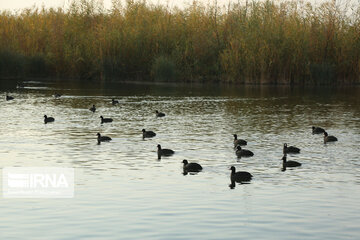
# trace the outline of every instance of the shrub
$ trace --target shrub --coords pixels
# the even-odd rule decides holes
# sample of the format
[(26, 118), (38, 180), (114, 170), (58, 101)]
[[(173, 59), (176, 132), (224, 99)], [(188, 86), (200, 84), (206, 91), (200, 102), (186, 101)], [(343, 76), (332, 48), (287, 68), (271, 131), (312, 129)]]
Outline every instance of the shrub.
[(36, 77), (43, 77), (47, 76), (48, 67), (47, 66), (45, 59), (46, 58), (42, 55), (37, 54), (37, 55), (29, 57), (28, 58), (26, 62), (25, 69), (26, 74), (27, 76)]
[(1, 50), (0, 53), (0, 77), (19, 77), (23, 75), (24, 69), (24, 57), (20, 54), (7, 50)]
[(172, 81), (176, 80), (176, 67), (173, 61), (168, 57), (162, 56), (160, 56), (155, 59), (151, 70), (153, 78), (157, 81)]

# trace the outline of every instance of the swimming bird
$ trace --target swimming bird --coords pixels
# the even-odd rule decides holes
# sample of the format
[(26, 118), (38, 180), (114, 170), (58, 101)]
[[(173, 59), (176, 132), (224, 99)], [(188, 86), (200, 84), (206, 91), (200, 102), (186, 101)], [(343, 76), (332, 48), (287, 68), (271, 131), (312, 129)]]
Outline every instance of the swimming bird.
[(112, 104), (115, 105), (119, 103), (119, 101), (115, 100), (116, 99), (112, 98)]
[(156, 112), (156, 117), (163, 117), (166, 115), (163, 113), (158, 111), (158, 110), (154, 111)]
[(157, 145), (158, 151), (157, 149), (158, 159), (162, 158), (160, 157), (162, 156), (170, 156), (174, 154), (175, 152), (173, 150), (169, 149), (162, 149), (160, 144)]
[(63, 94), (55, 93), (54, 96), (56, 98), (60, 98), (62, 95)]
[(101, 134), (99, 133), (97, 133), (97, 137), (98, 143), (102, 142), (111, 141), (112, 139), (110, 137), (106, 136), (101, 136)]
[(233, 134), (234, 138), (234, 147), (236, 147), (238, 145), (243, 146), (247, 145), (247, 141), (243, 140), (244, 139), (239, 139), (237, 138), (237, 134)]
[(231, 174), (230, 176), (231, 182), (238, 182), (238, 183), (250, 181), (251, 180), (253, 176), (248, 172), (242, 171), (236, 172), (236, 170), (234, 166), (230, 166), (232, 167), (228, 170), (231, 170)]
[(185, 158), (182, 162), (183, 164), (183, 168), (184, 172), (198, 172), (202, 170), (203, 169), (201, 165), (197, 163), (188, 163), (188, 162)]
[(111, 118), (105, 118), (102, 116), (100, 116), (101, 120), (101, 124), (104, 123), (108, 123), (113, 121), (113, 119)]
[(283, 161), (283, 168), (285, 169), (287, 167), (296, 167), (301, 166), (301, 163), (294, 161), (287, 161), (287, 159), (286, 154), (285, 154), (282, 159)]
[(144, 129), (142, 129), (143, 138), (151, 138), (156, 136), (156, 133), (152, 131), (147, 131)]
[(289, 146), (288, 148), (287, 143), (284, 143), (283, 152), (284, 154), (289, 153), (300, 153), (300, 149), (296, 147), (292, 146)]
[(96, 108), (94, 104), (89, 110), (93, 112), (93, 114), (96, 110)]
[(13, 100), (14, 98), (15, 97), (9, 96), (7, 93), (6, 96), (6, 101)]
[(254, 156), (254, 153), (252, 151), (240, 148), (242, 147), (238, 145), (237, 147), (236, 154), (239, 157), (249, 157)]
[(334, 136), (329, 136), (327, 132), (325, 130), (324, 135), (324, 143), (330, 142), (334, 142), (339, 140)]
[(49, 122), (53, 122), (56, 120), (52, 117), (47, 117), (47, 115), (44, 115), (44, 122), (45, 124)]
[(312, 134), (320, 134), (325, 132), (325, 130), (323, 128), (319, 127), (312, 126)]

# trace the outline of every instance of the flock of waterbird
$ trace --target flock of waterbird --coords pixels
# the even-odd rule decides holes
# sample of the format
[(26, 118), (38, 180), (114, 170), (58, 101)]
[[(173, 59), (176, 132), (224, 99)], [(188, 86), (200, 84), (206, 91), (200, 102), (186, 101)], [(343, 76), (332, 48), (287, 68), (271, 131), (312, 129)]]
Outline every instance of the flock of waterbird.
[[(301, 166), (301, 163), (294, 161), (287, 161), (287, 154), (300, 154), (300, 148), (293, 146), (288, 146), (287, 143), (284, 143), (283, 148), (283, 155), (282, 159), (283, 163), (283, 167), (282, 170), (285, 171), (287, 167), (297, 167)], [(247, 145), (247, 141), (242, 139), (238, 139), (237, 134), (234, 134), (234, 146), (236, 155), (240, 158), (243, 157), (250, 157), (255, 156), (253, 152), (249, 150), (243, 149), (240, 147)], [(230, 169), (231, 170), (231, 174), (230, 178), (232, 183), (231, 183), (230, 187), (234, 187), (235, 182), (241, 183), (250, 181), (253, 176), (248, 172), (243, 171), (238, 173), (233, 165)], [(339, 140), (335, 136), (329, 136), (324, 128), (312, 126), (312, 134), (324, 134), (324, 144), (330, 142), (334, 142)]]
[[(287, 161), (287, 154), (300, 154), (300, 149), (296, 147), (292, 146), (288, 146), (287, 143), (284, 143), (283, 148), (283, 155), (282, 159), (283, 163), (283, 172), (288, 167), (297, 167), (301, 166), (301, 163), (294, 161)], [(251, 181), (252, 177), (253, 177), (251, 173), (244, 171), (240, 171), (236, 172), (236, 168), (232, 165), (229, 170), (231, 170), (230, 178), (231, 182), (230, 188), (235, 186), (235, 182), (240, 183), (245, 183)], [(247, 145), (247, 141), (243, 139), (238, 139), (237, 134), (233, 134), (234, 138), (233, 142), (236, 156), (239, 158), (244, 157), (251, 157), (255, 154), (249, 150), (241, 148)], [(182, 162), (184, 174), (191, 173), (196, 173), (202, 171), (203, 167), (199, 164), (194, 162), (189, 163), (185, 158)], [(312, 134), (324, 134), (324, 144), (330, 142), (334, 142), (339, 140), (336, 137), (328, 135), (324, 128), (312, 126)], [(159, 143), (157, 146), (157, 151), (158, 159), (161, 159), (162, 156), (171, 156), (176, 153), (173, 150), (169, 149), (162, 148)], [(108, 142), (112, 140), (109, 136), (103, 136), (99, 133), (97, 133), (97, 141), (99, 145), (102, 142)], [(152, 138), (156, 136), (155, 132), (142, 129), (142, 133), (143, 139), (148, 138)], [(44, 122), (45, 124), (56, 121), (53, 117), (49, 117), (46, 115), (44, 115)], [(101, 124), (105, 123), (109, 123), (113, 121), (113, 119), (100, 116)], [(156, 110), (155, 113), (156, 117), (165, 117), (165, 114)], [(6, 93), (6, 101), (14, 100), (14, 97), (10, 96)], [(111, 102), (114, 106), (120, 102), (113, 98)], [(88, 109), (94, 113), (95, 113), (96, 109), (95, 105), (92, 105), (92, 107)], [(62, 96), (61, 94), (55, 93), (53, 97), (58, 98)]]

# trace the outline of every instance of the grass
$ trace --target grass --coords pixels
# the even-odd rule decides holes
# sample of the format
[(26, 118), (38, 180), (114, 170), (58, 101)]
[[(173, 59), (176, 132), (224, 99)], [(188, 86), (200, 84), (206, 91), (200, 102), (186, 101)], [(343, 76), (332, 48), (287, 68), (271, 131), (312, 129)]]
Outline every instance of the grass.
[(195, 2), (183, 9), (171, 8), (160, 5), (152, 5), (142, 1), (127, 1), (124, 7), (115, 0), (112, 9), (107, 10), (96, 1), (74, 1), (69, 10), (57, 9), (26, 9), (19, 13), (0, 12), (0, 77), (59, 77), (102, 81), (132, 79), (163, 81), (209, 81), (214, 79), (225, 82), (259, 84), (319, 84), (360, 83), (360, 7), (352, 8), (351, 14), (345, 9), (340, 9), (334, 0), (317, 6), (301, 1), (255, 1), (221, 7), (215, 6), (205, 6)]

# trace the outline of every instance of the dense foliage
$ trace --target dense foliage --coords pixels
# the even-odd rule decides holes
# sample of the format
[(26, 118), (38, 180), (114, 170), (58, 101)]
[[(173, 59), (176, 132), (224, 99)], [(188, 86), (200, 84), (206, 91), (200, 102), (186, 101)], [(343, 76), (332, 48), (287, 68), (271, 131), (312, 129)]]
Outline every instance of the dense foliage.
[(216, 80), (227, 82), (264, 84), (269, 83), (298, 83), (305, 84), (360, 83), (360, 8), (347, 11), (338, 7), (334, 1), (315, 7), (309, 3), (298, 1), (281, 2), (267, 1), (254, 1), (241, 4), (235, 4), (220, 8), (215, 5), (206, 7), (196, 2), (184, 9), (170, 8), (160, 5), (152, 5), (142, 1), (128, 1), (125, 6), (114, 0), (112, 10), (105, 9), (95, 1), (80, 0), (73, 3), (69, 10), (57, 9), (27, 9), (17, 13), (0, 12), (0, 77), (47, 77), (106, 80), (133, 80), (209, 81)]

